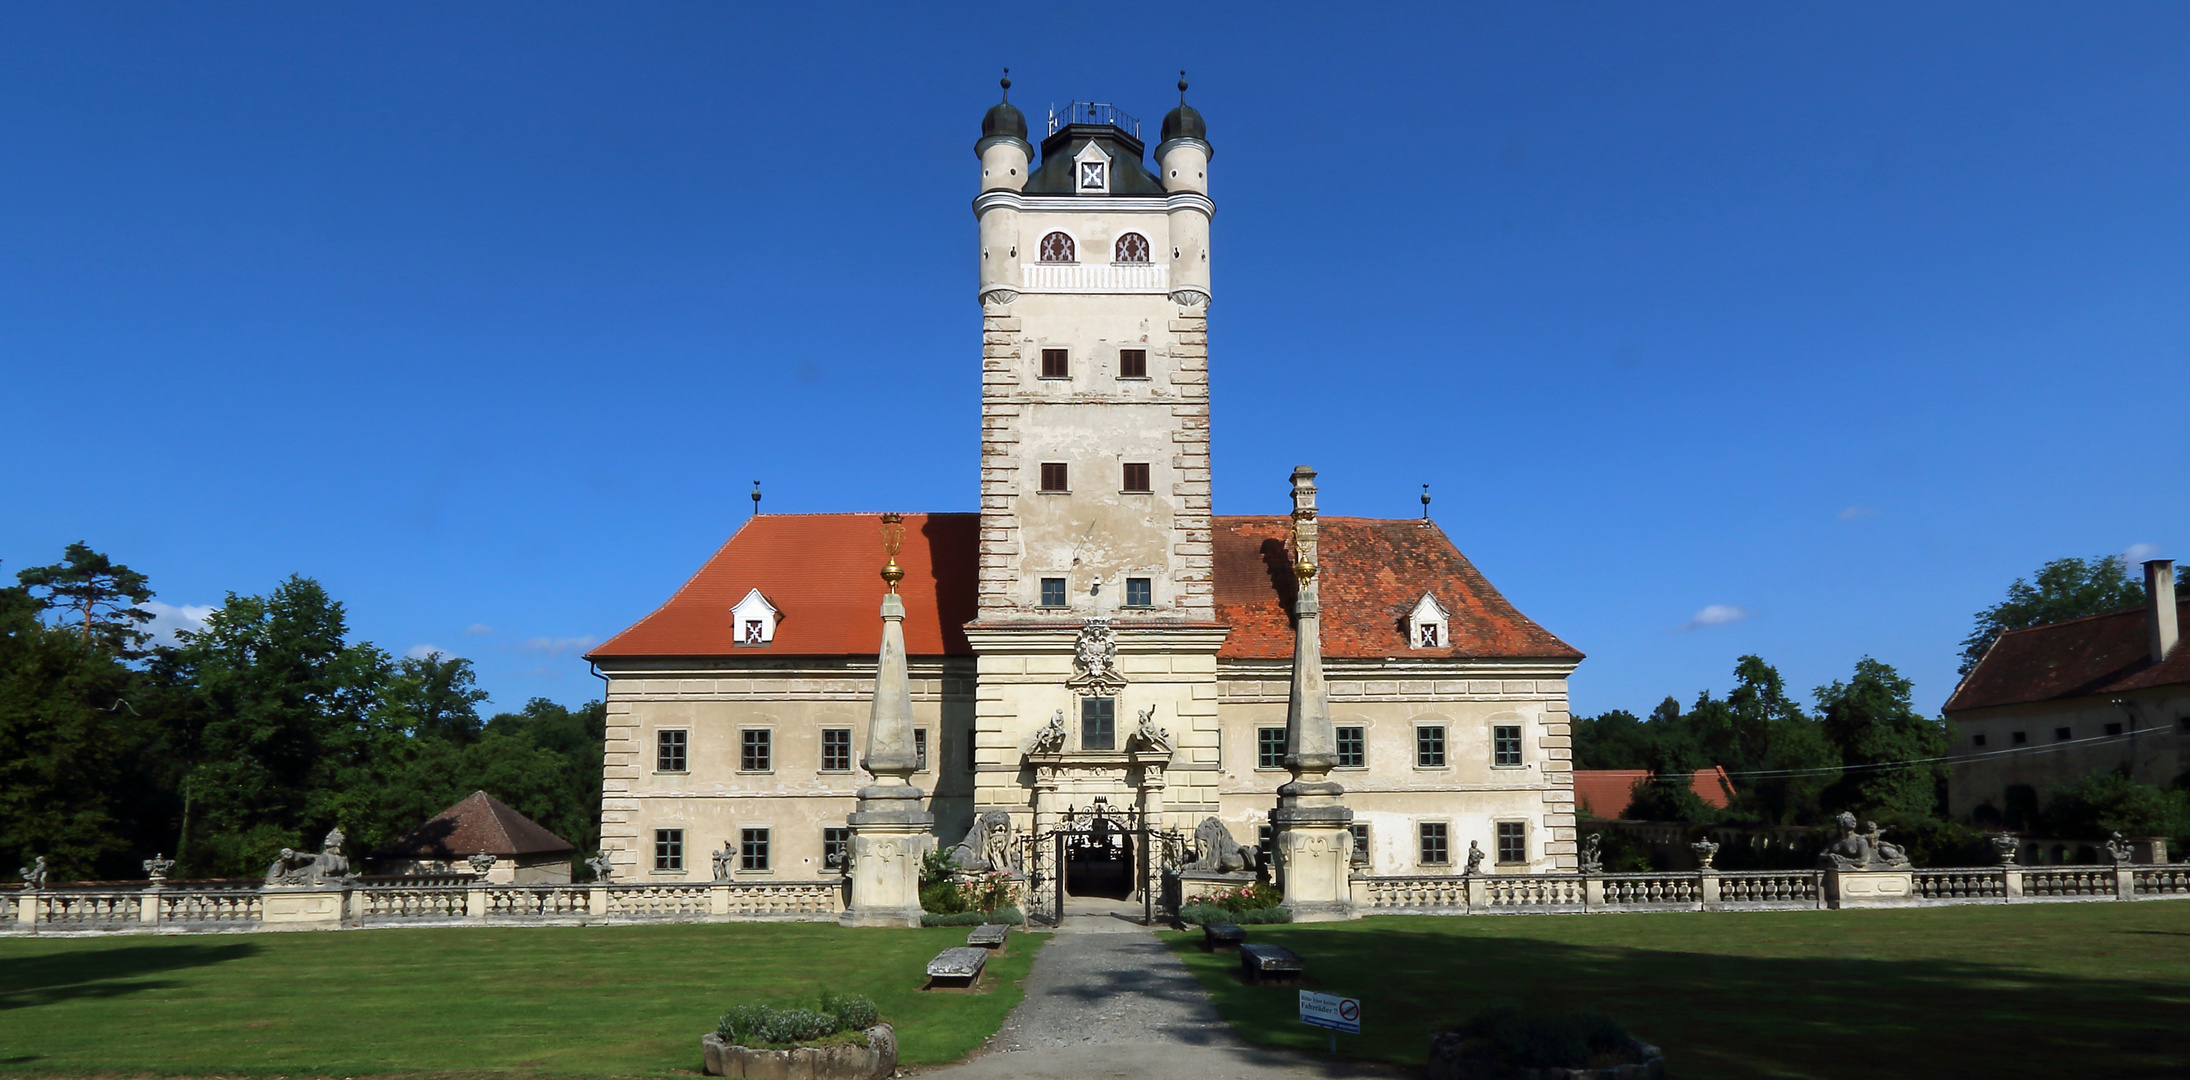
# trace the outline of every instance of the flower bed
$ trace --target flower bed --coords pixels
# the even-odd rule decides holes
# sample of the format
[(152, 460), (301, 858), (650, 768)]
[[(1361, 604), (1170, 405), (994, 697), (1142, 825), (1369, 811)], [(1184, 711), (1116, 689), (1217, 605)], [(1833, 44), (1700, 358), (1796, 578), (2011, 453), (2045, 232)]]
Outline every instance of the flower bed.
[(717, 1030), (702, 1038), (703, 1069), (706, 1075), (733, 1077), (811, 1076), (819, 1080), (879, 1080), (895, 1072), (898, 1051), (893, 1027), (879, 1020), (874, 1002), (858, 995), (823, 993), (812, 1008), (751, 1003), (734, 1006), (719, 1019)]
[(1258, 882), (1231, 889), (1221, 889), (1187, 898), (1180, 908), (1179, 916), (1183, 921), (1206, 925), (1220, 921), (1246, 925), (1291, 922), (1291, 911), (1281, 907), (1282, 893), (1272, 886)]

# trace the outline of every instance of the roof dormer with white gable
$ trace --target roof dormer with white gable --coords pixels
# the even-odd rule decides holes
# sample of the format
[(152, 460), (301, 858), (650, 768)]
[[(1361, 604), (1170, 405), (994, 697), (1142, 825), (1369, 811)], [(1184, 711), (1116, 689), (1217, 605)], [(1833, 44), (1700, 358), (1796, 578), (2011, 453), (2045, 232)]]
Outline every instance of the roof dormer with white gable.
[(781, 612), (755, 587), (730, 611), (736, 636), (735, 642), (738, 647), (759, 647), (769, 645), (773, 640)]
[(1450, 648), (1449, 611), (1431, 594), (1426, 592), (1417, 603), (1408, 619), (1408, 636), (1410, 649)]

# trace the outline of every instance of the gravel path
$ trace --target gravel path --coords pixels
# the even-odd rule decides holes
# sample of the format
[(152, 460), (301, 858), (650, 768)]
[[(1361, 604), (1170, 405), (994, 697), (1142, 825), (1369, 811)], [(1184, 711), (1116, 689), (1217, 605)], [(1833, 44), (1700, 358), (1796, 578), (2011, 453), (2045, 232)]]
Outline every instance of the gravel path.
[[(940, 1080), (978, 1080), (1151, 1077), (1250, 1080), (1269, 1078), (1392, 1076), (1392, 1072), (1253, 1047), (1238, 1038), (1218, 1016), (1207, 995), (1179, 959), (1148, 930), (1110, 914), (1102, 904), (1075, 900), (1063, 927), (1043, 946), (1026, 982), (1026, 997), (981, 1051), (967, 1061), (920, 1074)], [(1023, 937), (1013, 947), (1033, 947), (1037, 940)]]

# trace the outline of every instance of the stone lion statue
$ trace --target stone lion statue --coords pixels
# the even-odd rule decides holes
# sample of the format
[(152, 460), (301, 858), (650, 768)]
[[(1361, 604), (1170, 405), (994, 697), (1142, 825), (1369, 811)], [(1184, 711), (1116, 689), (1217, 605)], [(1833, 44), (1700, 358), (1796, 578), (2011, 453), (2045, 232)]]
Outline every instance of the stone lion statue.
[(1255, 848), (1241, 844), (1233, 838), (1225, 824), (1218, 818), (1212, 816), (1204, 819), (1195, 829), (1195, 858), (1184, 869), (1196, 871), (1209, 871), (1226, 873), (1257, 870), (1260, 855)]
[(1011, 816), (1007, 811), (991, 810), (979, 815), (960, 842), (948, 851), (954, 865), (970, 870), (1016, 871)]

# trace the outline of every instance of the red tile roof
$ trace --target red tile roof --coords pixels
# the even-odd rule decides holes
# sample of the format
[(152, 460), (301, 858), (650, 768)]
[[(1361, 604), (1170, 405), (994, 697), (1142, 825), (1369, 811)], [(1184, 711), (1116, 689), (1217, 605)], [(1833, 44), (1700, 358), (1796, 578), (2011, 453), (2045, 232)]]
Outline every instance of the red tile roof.
[[(588, 654), (597, 659), (742, 655), (871, 655), (879, 645), (880, 549), (877, 514), (757, 515), (741, 528), (663, 606)], [(1437, 528), (1416, 521), (1333, 517), (1320, 520), (1324, 652), (1335, 659), (1386, 657), (1580, 659), (1583, 655), (1514, 609)], [(1292, 651), (1290, 608), (1296, 588), (1283, 547), (1290, 519), (1282, 516), (1215, 517), (1213, 521), (1216, 621), (1231, 626), (1220, 657), (1288, 659)], [(906, 638), (910, 655), (971, 655), (963, 629), (977, 611), (978, 514), (906, 514), (906, 538), (898, 561), (905, 568)], [(766, 647), (739, 647), (728, 609), (756, 587), (781, 611), (775, 639)], [(1450, 610), (1449, 649), (1409, 649), (1404, 622), (1426, 590)]]
[[(593, 658), (747, 655), (874, 655), (881, 644), (880, 604), (887, 588), (879, 575), (884, 559), (878, 514), (772, 514), (752, 516), (662, 607), (587, 654)], [(978, 514), (905, 514), (905, 533), (898, 561), (907, 574), (899, 587), (907, 612), (904, 628), (910, 655), (971, 655), (962, 626), (977, 614)], [(765, 647), (739, 646), (729, 609), (757, 587), (780, 613), (773, 641)]]
[[(1646, 770), (1577, 770), (1572, 774), (1578, 815), (1603, 819), (1618, 818), (1632, 801), (1634, 784), (1651, 774)], [(1730, 805), (1734, 787), (1721, 766), (1695, 771), (1691, 778), (1691, 788), (1706, 804), (1722, 810)]]
[(453, 859), (481, 853), (502, 856), (559, 854), (575, 850), (574, 846), (483, 791), (476, 791), (404, 837), (381, 849), (376, 856), (388, 858)]
[[(1512, 658), (1580, 660), (1584, 655), (1516, 610), (1434, 524), (1408, 519), (1325, 517), (1318, 519), (1319, 592), (1322, 604), (1322, 645), (1327, 658)], [(1219, 655), (1230, 658), (1289, 658), (1292, 654), (1291, 604), (1298, 589), (1284, 545), (1292, 524), (1286, 516), (1219, 516), (1213, 519), (1216, 618), (1233, 627)], [(1448, 648), (1410, 649), (1405, 622), (1425, 592), (1432, 593), (1449, 612)]]
[[(1943, 709), (1948, 712), (2120, 692), (2169, 685), (2190, 684), (2190, 648), (2178, 643), (2161, 664), (2151, 662), (2148, 611), (2141, 607), (2003, 633), (1959, 685)], [(2190, 600), (2178, 601), (2178, 625), (2190, 625)]]

